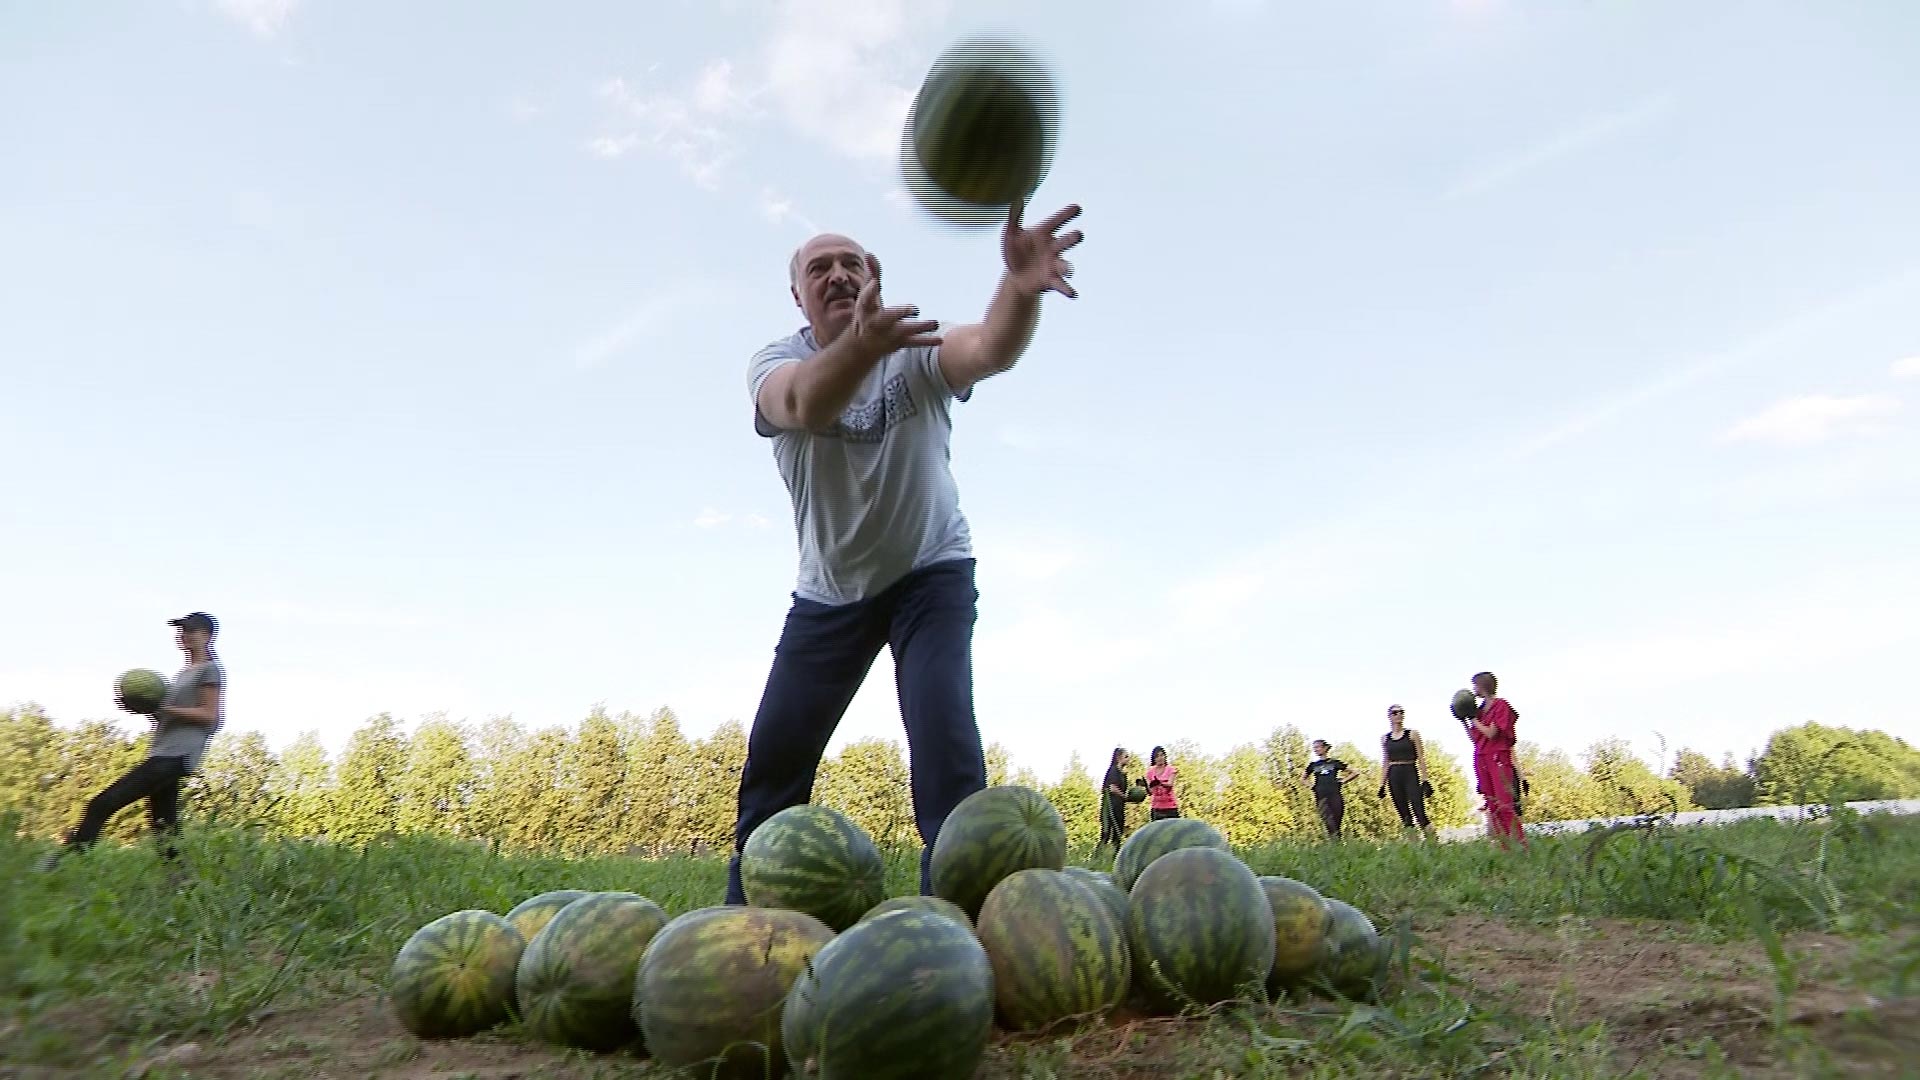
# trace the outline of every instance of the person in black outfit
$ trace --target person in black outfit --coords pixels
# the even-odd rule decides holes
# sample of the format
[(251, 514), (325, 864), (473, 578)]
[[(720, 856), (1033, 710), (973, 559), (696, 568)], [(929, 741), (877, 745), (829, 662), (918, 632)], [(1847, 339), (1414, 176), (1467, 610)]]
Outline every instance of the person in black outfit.
[(1112, 751), (1109, 768), (1103, 780), (1103, 797), (1100, 801), (1101, 811), (1101, 832), (1095, 850), (1110, 843), (1117, 849), (1123, 839), (1127, 790), (1127, 778), (1124, 770), (1127, 760), (1127, 753), (1123, 747), (1117, 747)]
[(1406, 728), (1404, 707), (1393, 705), (1388, 710), (1390, 730), (1383, 738), (1383, 781), (1377, 794), (1384, 799), (1391, 792), (1395, 807), (1405, 829), (1419, 828), (1429, 840), (1435, 838), (1426, 810), (1425, 801), (1432, 797), (1433, 790), (1428, 778), (1423, 742), (1417, 731)]
[(1344, 815), (1344, 785), (1358, 777), (1344, 761), (1330, 757), (1331, 746), (1326, 740), (1316, 740), (1311, 744), (1316, 758), (1305, 769), (1306, 779), (1313, 792), (1320, 817), (1331, 839), (1339, 839)]

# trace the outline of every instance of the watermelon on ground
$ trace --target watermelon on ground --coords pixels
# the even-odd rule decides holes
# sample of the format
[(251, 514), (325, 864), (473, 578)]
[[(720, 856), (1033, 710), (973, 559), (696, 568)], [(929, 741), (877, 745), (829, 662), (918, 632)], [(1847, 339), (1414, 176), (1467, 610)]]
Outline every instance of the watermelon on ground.
[(1349, 903), (1329, 897), (1326, 901), (1330, 919), (1320, 962), (1315, 973), (1335, 991), (1348, 998), (1360, 998), (1368, 993), (1376, 980), (1385, 974), (1387, 950), (1374, 925), (1367, 915)]
[(1067, 837), (1065, 822), (1054, 806), (1041, 794), (1025, 786), (1003, 785), (977, 791), (959, 802), (944, 821), (930, 853), (930, 879), (933, 893), (957, 904), (977, 921), (978, 912), (988, 893), (1005, 877), (1020, 870), (1034, 868), (1060, 870), (1065, 864)]
[(1210, 847), (1190, 847), (1162, 855), (1143, 871), (1130, 893), (1129, 935), (1136, 979), (1154, 1006), (1171, 1011), (1261, 995), (1273, 964), (1276, 928), (1267, 895), (1253, 871), (1231, 853)]
[(1154, 861), (1172, 851), (1195, 847), (1208, 847), (1227, 852), (1229, 846), (1224, 836), (1212, 825), (1194, 818), (1163, 818), (1148, 823), (1128, 837), (1117, 852), (1113, 873), (1116, 884), (1130, 892), (1144, 869)]
[(506, 917), (527, 941), (531, 941), (554, 915), (569, 904), (590, 894), (586, 891), (569, 889), (545, 892), (526, 899), (509, 911)]
[(969, 1080), (976, 1075), (988, 1048), (994, 1013), (993, 971), (987, 953), (974, 934), (952, 919), (926, 910), (897, 910), (854, 925), (823, 947), (796, 981), (785, 1003), (781, 1034), (793, 1073), (808, 1080)]
[(952, 902), (936, 896), (910, 895), (890, 898), (879, 903), (861, 916), (862, 922), (896, 910), (922, 910), (944, 915), (953, 918), (972, 931), (975, 925), (965, 911)]
[(1129, 904), (1126, 892), (1117, 885), (1110, 874), (1083, 867), (1065, 867), (1064, 872), (1075, 877), (1092, 888), (1112, 912), (1122, 928), (1126, 927)]
[(789, 910), (738, 906), (701, 908), (674, 918), (653, 939), (640, 962), (633, 989), (632, 1009), (650, 1057), (666, 1068), (698, 1067), (695, 1074), (711, 1080), (751, 1080), (783, 1074), (788, 1067), (781, 1035), (782, 1006), (794, 982), (813, 957), (835, 936), (832, 930), (813, 916)]
[(152, 714), (163, 702), (168, 689), (167, 680), (158, 672), (148, 669), (132, 669), (120, 675), (115, 684), (118, 697), (125, 711), (137, 714)]
[(991, 961), (997, 1015), (1009, 1031), (1036, 1031), (1072, 1018), (1099, 1016), (1122, 1002), (1130, 986), (1132, 973), (1125, 926), (1095, 891), (1096, 885), (1061, 871), (1028, 868), (1009, 875), (991, 891), (981, 908), (977, 933)]
[(527, 945), (516, 974), (515, 994), (526, 1030), (543, 1041), (602, 1052), (618, 1049), (635, 1041), (640, 1034), (630, 1012), (636, 970), (649, 943), (668, 920), (663, 910), (653, 900), (628, 892), (595, 892), (563, 907)]
[(869, 835), (843, 813), (825, 806), (802, 804), (778, 811), (754, 830), (741, 850), (740, 875), (745, 899), (750, 906), (800, 911), (818, 919), (837, 932), (845, 929), (886, 896), (885, 867), (880, 853)]
[(471, 908), (442, 916), (417, 929), (398, 952), (389, 971), (388, 994), (400, 1024), (415, 1036), (433, 1039), (467, 1037), (507, 1021), (513, 999), (515, 972), (526, 943), (512, 924), (495, 913)]
[(1275, 954), (1268, 985), (1271, 992), (1301, 984), (1320, 964), (1331, 919), (1325, 898), (1319, 891), (1304, 883), (1284, 876), (1266, 875), (1258, 879), (1268, 898), (1275, 929)]

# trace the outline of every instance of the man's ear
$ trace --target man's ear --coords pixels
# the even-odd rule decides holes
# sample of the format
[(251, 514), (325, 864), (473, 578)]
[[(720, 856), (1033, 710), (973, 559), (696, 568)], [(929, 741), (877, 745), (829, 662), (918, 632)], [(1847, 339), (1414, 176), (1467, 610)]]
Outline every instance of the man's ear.
[(804, 307), (798, 294), (796, 287), (790, 285), (790, 293), (796, 306), (804, 310)]

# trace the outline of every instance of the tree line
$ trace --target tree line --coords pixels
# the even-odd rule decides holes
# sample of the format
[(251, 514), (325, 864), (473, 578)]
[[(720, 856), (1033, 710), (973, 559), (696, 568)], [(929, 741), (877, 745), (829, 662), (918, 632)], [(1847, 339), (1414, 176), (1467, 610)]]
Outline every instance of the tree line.
[[(186, 816), (353, 845), (386, 833), (432, 833), (522, 850), (574, 855), (699, 853), (728, 851), (747, 732), (732, 720), (700, 738), (687, 738), (670, 708), (643, 715), (595, 710), (576, 725), (529, 729), (509, 717), (472, 725), (436, 715), (408, 731), (388, 713), (365, 720), (334, 757), (310, 731), (276, 753), (259, 732), (221, 732), (186, 795)], [(1890, 734), (1810, 724), (1778, 731), (1745, 766), (1683, 749), (1661, 774), (1619, 740), (1597, 741), (1580, 758), (1522, 743), (1516, 758), (1531, 787), (1524, 808), (1527, 820), (1559, 820), (1681, 810), (1920, 796), (1920, 752)], [(144, 755), (146, 739), (100, 719), (67, 728), (31, 705), (0, 712), (0, 814), (21, 834), (56, 838), (75, 822), (87, 799)], [(1209, 821), (1243, 846), (1322, 833), (1303, 774), (1310, 757), (1306, 735), (1290, 724), (1215, 756), (1188, 740), (1167, 744), (1184, 815)], [(821, 764), (814, 800), (844, 811), (887, 848), (917, 845), (904, 749), (893, 739), (870, 738), (853, 741)], [(1094, 748), (1091, 764), (1076, 754), (1061, 775), (1048, 781), (1011, 761), (1003, 745), (987, 746), (989, 782), (1023, 784), (1045, 793), (1066, 819), (1071, 842), (1090, 846), (1098, 837), (1099, 784), (1110, 747)], [(1390, 801), (1378, 798), (1379, 750), (1342, 743), (1333, 752), (1362, 775), (1348, 790), (1347, 836), (1381, 839), (1401, 828)], [(1441, 829), (1477, 820), (1478, 798), (1460, 761), (1429, 742), (1432, 823)], [(116, 818), (108, 835), (132, 839), (144, 825), (136, 807)], [(1129, 829), (1144, 823), (1146, 808), (1129, 805)]]

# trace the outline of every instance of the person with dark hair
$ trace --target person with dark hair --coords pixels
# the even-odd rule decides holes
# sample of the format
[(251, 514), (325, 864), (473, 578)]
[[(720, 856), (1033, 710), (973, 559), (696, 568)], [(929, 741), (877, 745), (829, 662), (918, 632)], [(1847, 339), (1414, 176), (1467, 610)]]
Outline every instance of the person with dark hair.
[(1164, 747), (1154, 746), (1150, 754), (1150, 763), (1144, 777), (1144, 783), (1149, 792), (1149, 816), (1151, 820), (1180, 817), (1179, 803), (1174, 791), (1177, 770), (1169, 764)]
[(1101, 817), (1101, 831), (1095, 850), (1110, 843), (1117, 849), (1124, 837), (1127, 799), (1127, 778), (1124, 770), (1129, 756), (1124, 747), (1115, 747), (1110, 757), (1110, 764), (1102, 783), (1102, 797), (1099, 801)]
[(1382, 741), (1383, 779), (1377, 795), (1384, 799), (1390, 792), (1404, 829), (1411, 830), (1417, 827), (1430, 841), (1435, 836), (1427, 814), (1425, 803), (1433, 795), (1424, 752), (1424, 744), (1418, 732), (1405, 726), (1405, 708), (1396, 704), (1388, 709), (1390, 729)]
[[(42, 859), (40, 869), (51, 869), (62, 855), (91, 849), (115, 813), (145, 798), (149, 826), (162, 844), (161, 855), (171, 860), (179, 855), (171, 840), (177, 834), (180, 795), (186, 778), (198, 771), (213, 734), (223, 725), (226, 678), (223, 665), (211, 648), (218, 624), (210, 614), (197, 612), (169, 621), (176, 630), (176, 642), (187, 660), (152, 713), (153, 729), (146, 758), (93, 797), (76, 828), (68, 835), (62, 848)], [(127, 707), (116, 689), (116, 706)]]
[(1340, 840), (1344, 814), (1344, 785), (1353, 781), (1358, 775), (1344, 761), (1330, 756), (1331, 746), (1326, 740), (1315, 740), (1311, 745), (1315, 756), (1305, 769), (1305, 780), (1314, 794), (1317, 811), (1330, 838)]
[(1513, 758), (1516, 736), (1517, 711), (1503, 698), (1497, 696), (1498, 680), (1492, 672), (1480, 672), (1473, 677), (1472, 685), (1481, 702), (1478, 714), (1462, 721), (1474, 748), (1474, 764), (1477, 791), (1483, 796), (1488, 833), (1505, 849), (1516, 839), (1524, 848), (1529, 845), (1519, 817), (1519, 801), (1522, 785)]

